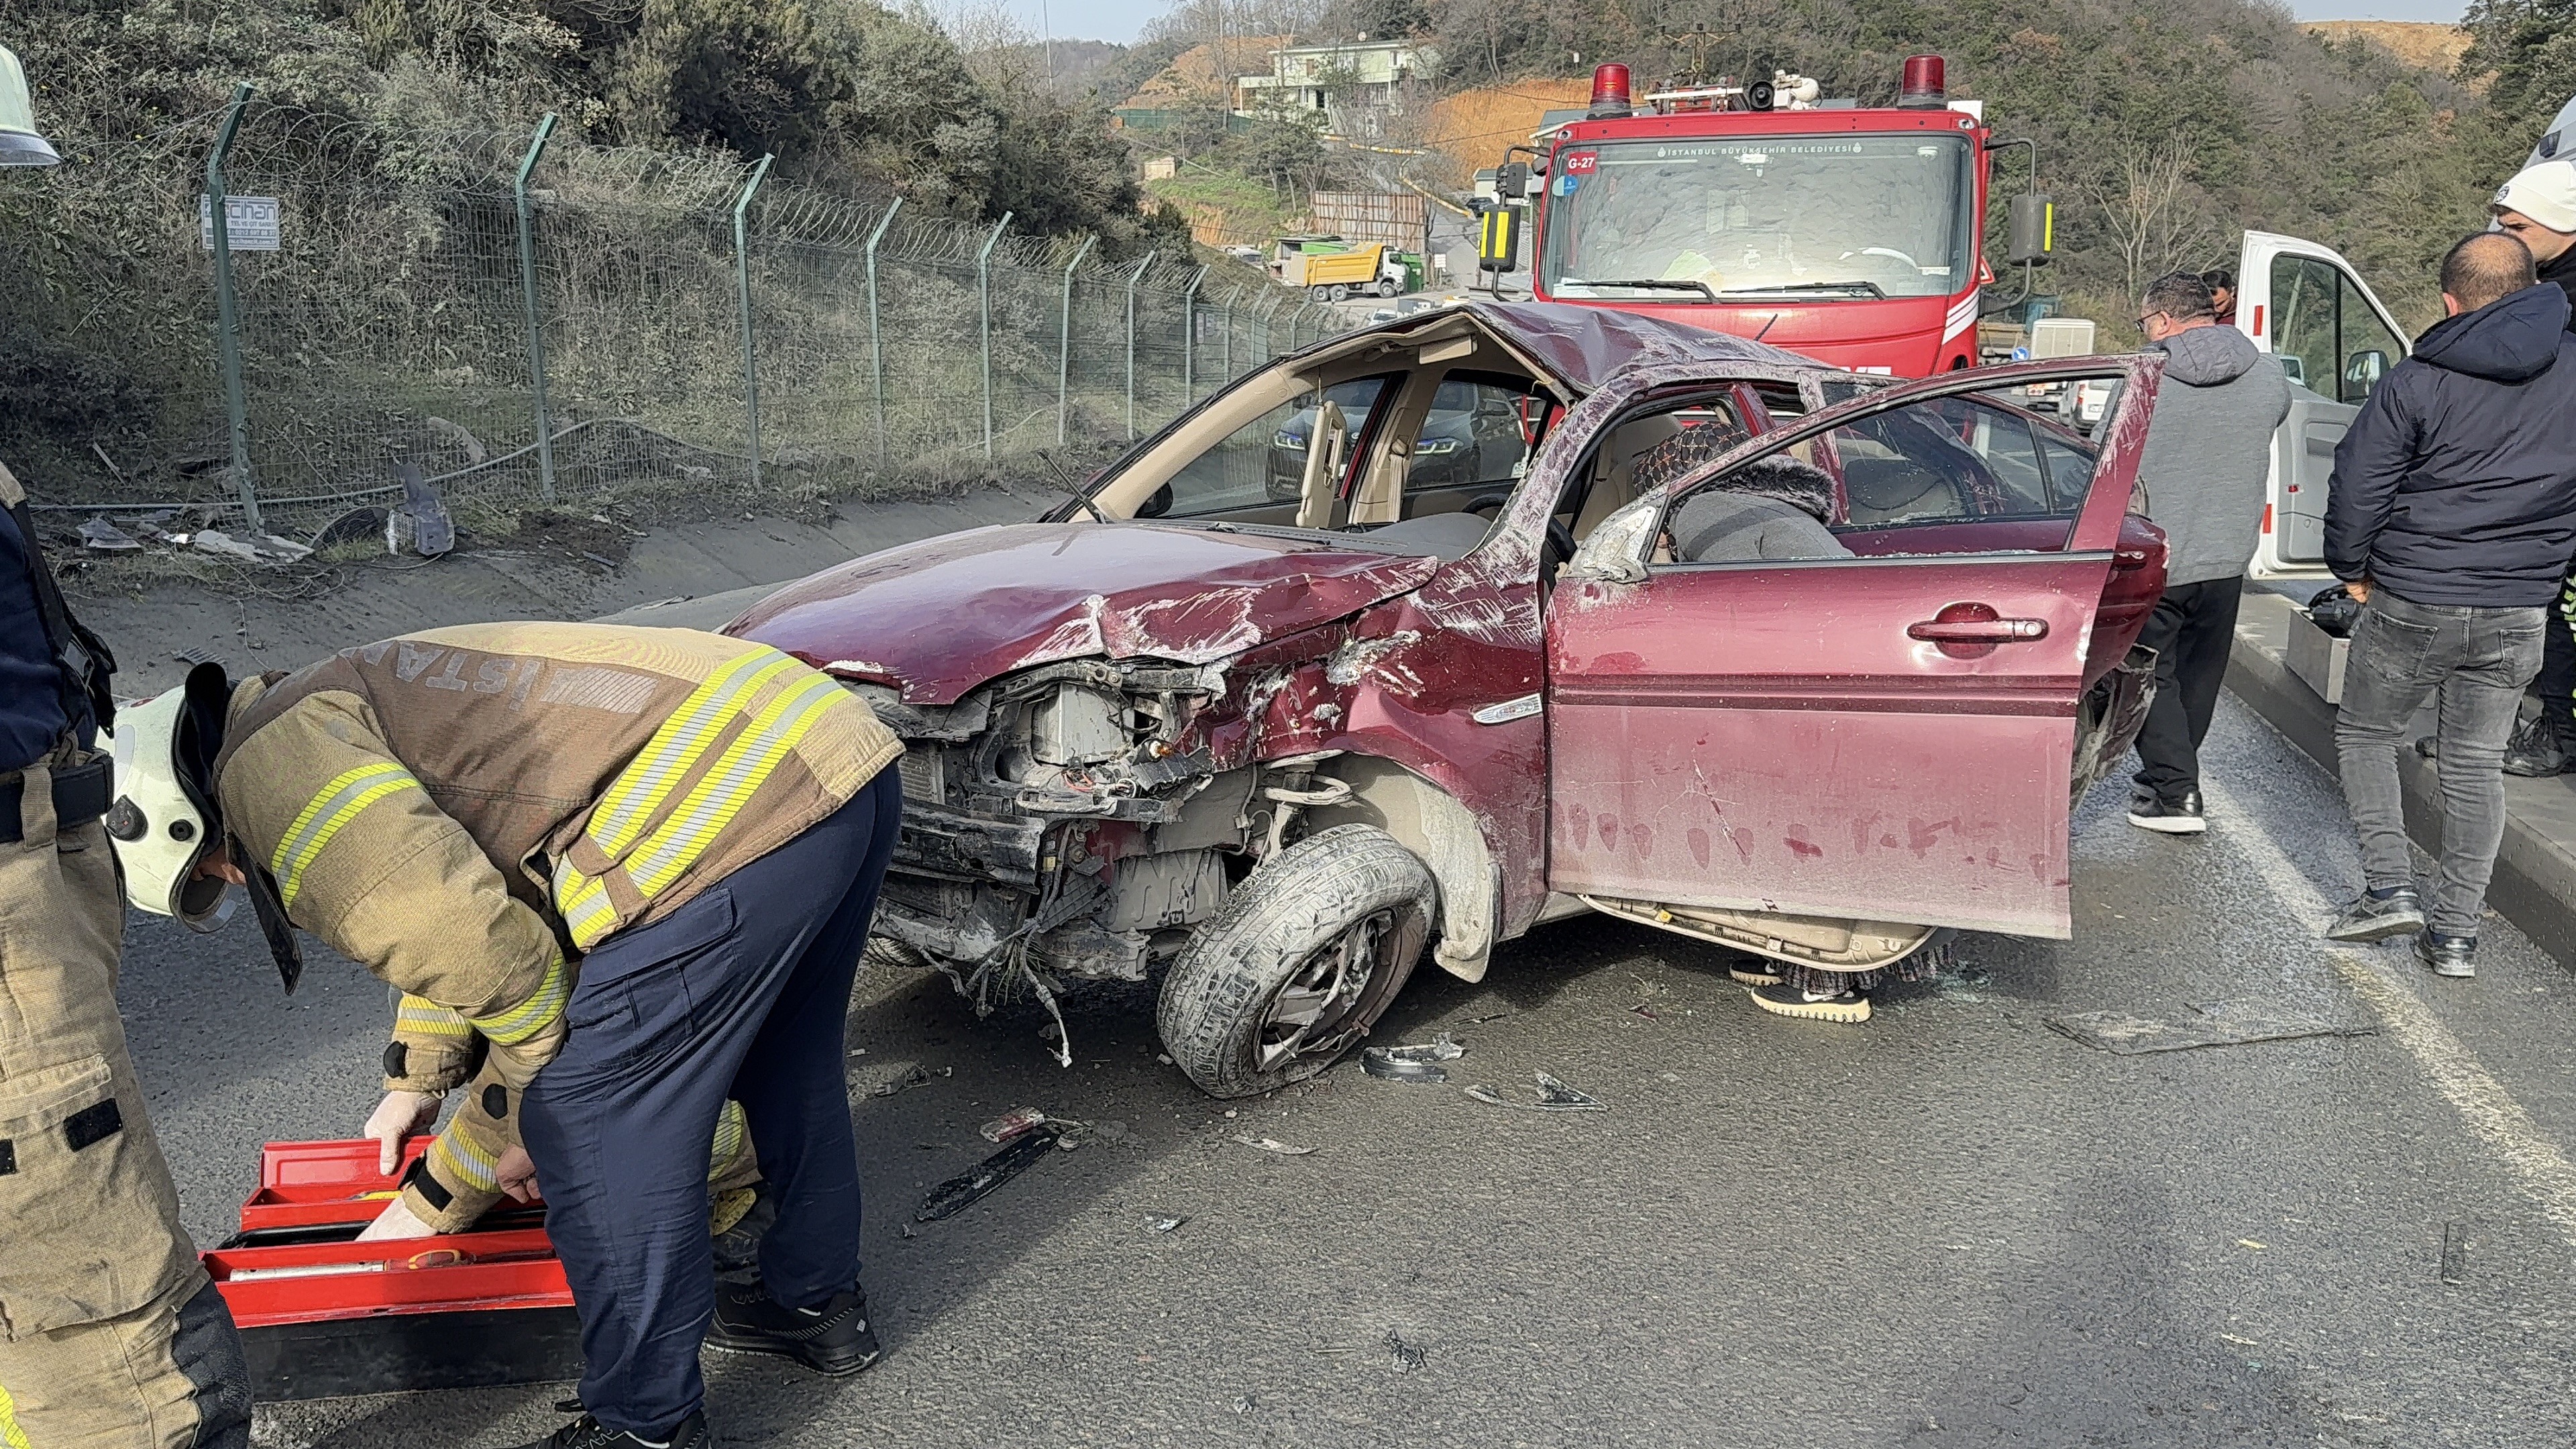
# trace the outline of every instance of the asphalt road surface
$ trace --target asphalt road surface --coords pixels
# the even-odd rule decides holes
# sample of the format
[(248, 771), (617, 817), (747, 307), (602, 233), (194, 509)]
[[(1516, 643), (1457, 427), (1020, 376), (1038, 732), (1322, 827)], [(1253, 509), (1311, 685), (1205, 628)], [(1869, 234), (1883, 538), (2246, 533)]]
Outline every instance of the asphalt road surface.
[[(2078, 818), (2075, 939), (2064, 944), (1970, 937), (1953, 978), (1888, 994), (1864, 1029), (1788, 1022), (1754, 1012), (1711, 951), (1639, 928), (1577, 919), (1505, 948), (1481, 985), (1419, 975), (1380, 1040), (1456, 1033), (1469, 1047), (1447, 1087), (1385, 1083), (1351, 1066), (1230, 1115), (1163, 1066), (1139, 1000), (1076, 1014), (1071, 1070), (1043, 1056), (1034, 1015), (975, 1022), (939, 979), (872, 973), (850, 1015), (850, 1078), (871, 1198), (866, 1277), (889, 1353), (870, 1373), (833, 1385), (774, 1362), (708, 1355), (709, 1415), (722, 1441), (806, 1445), (2401, 1445), (2564, 1445), (2576, 1440), (2568, 1373), (2576, 1142), (2576, 988), (2499, 920), (2474, 983), (2432, 979), (2399, 947), (2327, 950), (2316, 929), (2358, 876), (2331, 782), (2230, 701), (2211, 751), (2214, 833), (2178, 842), (2128, 828), (2107, 785)], [(353, 966), (317, 960), (297, 998), (280, 999), (247, 919), (210, 941), (146, 920), (133, 928), (124, 1004), (194, 1231), (210, 1242), (249, 1188), (261, 1139), (351, 1135), (370, 1105), (386, 996)], [(557, 1386), (348, 1399), (262, 1409), (263, 1446), (509, 1446), (560, 1424)], [(2052, 1018), (2099, 1010), (2178, 1022), (2217, 1002), (2305, 1016), (2369, 1033), (2114, 1056), (2051, 1029)], [(923, 1190), (987, 1154), (976, 1125), (1023, 1103), (1104, 1128), (949, 1222), (908, 1227)], [(1526, 1084), (1541, 1069), (1603, 1100), (1606, 1113), (1557, 1116), (1479, 1104), (1461, 1086)], [(871, 1090), (919, 1065), (933, 1080), (885, 1098)], [(1315, 1150), (1286, 1158), (1236, 1144), (1238, 1133)]]

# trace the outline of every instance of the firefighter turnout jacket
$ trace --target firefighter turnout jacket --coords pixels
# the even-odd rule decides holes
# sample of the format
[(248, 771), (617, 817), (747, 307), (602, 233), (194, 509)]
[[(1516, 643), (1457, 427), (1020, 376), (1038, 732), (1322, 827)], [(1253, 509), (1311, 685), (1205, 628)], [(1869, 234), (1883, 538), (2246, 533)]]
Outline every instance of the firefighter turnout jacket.
[[(785, 844), (841, 807), (901, 753), (901, 745), (851, 692), (771, 647), (691, 630), (526, 622), (445, 628), (346, 650), (290, 675), (245, 681), (236, 689), (215, 777), (236, 865), (262, 874), (289, 917), (406, 994), (386, 1080), (406, 1084), (463, 1071), (479, 1037), (484, 1055), (473, 1098), (458, 1115), (514, 1120), (518, 1094), (559, 1046), (580, 955), (618, 931), (660, 919), (730, 872)], [(492, 1154), (514, 1134), (469, 1132), (439, 1169), (482, 1200), (439, 1203), (448, 1187), (413, 1178), (414, 1211), (434, 1226), (490, 1205)], [(458, 1053), (413, 1073), (409, 1050), (437, 1040)]]

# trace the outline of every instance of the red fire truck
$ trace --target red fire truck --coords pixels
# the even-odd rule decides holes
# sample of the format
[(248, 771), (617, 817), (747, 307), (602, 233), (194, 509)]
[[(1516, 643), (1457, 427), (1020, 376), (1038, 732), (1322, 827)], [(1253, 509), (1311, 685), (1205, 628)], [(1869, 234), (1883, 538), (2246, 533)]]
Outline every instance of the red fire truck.
[[(1649, 313), (1762, 340), (1851, 369), (1918, 377), (1975, 364), (1981, 285), (1997, 280), (1982, 246), (1995, 151), (2018, 147), (2035, 154), (2027, 141), (1995, 141), (1977, 102), (1948, 100), (1942, 58), (1928, 55), (1905, 60), (1897, 104), (1871, 107), (1821, 97), (1815, 80), (1781, 72), (1768, 81), (1676, 86), (1632, 100), (1628, 66), (1598, 66), (1588, 113), (1544, 131), (1528, 160), (1498, 167), (1498, 204), (1535, 194), (1532, 282), (1536, 298)], [(2008, 265), (2037, 266), (2050, 252), (2051, 204), (2034, 188), (2012, 199)], [(1517, 253), (1512, 221), (1496, 217), (1485, 225), (1487, 266), (1500, 248)]]

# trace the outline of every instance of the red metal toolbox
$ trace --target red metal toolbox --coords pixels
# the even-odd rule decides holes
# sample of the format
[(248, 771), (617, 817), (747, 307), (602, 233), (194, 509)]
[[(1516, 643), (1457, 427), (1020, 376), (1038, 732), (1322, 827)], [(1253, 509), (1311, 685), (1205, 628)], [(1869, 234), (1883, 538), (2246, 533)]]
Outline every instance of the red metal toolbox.
[[(263, 1401), (576, 1379), (582, 1371), (578, 1327), (563, 1269), (542, 1229), (542, 1210), (505, 1203), (466, 1233), (397, 1241), (359, 1242), (354, 1238), (398, 1192), (398, 1178), (379, 1173), (377, 1143), (363, 1140), (269, 1143), (262, 1151), (260, 1186), (243, 1205), (240, 1233), (201, 1255), (240, 1327), (257, 1395)], [(405, 1166), (430, 1144), (425, 1136), (408, 1144)]]

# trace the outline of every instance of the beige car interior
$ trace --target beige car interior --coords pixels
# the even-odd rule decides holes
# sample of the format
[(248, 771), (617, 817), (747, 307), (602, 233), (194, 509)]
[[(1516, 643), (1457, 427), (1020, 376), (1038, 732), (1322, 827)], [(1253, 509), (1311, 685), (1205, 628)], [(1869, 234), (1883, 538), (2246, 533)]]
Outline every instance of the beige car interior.
[[(1361, 526), (1385, 540), (1409, 542), (1438, 557), (1456, 558), (1475, 548), (1491, 525), (1490, 517), (1458, 511), (1474, 500), (1454, 490), (1410, 498), (1406, 491), (1414, 446), (1443, 383), (1456, 373), (1531, 380), (1563, 400), (1570, 392), (1463, 314), (1406, 335), (1370, 334), (1304, 358), (1299, 368), (1257, 374), (1211, 410), (1189, 420), (1092, 497), (1095, 505), (1112, 518), (1128, 518), (1187, 465), (1268, 413), (1346, 382), (1401, 371), (1400, 383), (1375, 406), (1380, 418), (1354, 418), (1329, 399), (1317, 405), (1293, 525), (1309, 529)], [(1604, 519), (1639, 496), (1638, 460), (1682, 435), (1683, 425), (1668, 413), (1653, 413), (1621, 425), (1598, 447), (1571, 529), (1578, 542)], [(1367, 450), (1347, 502), (1338, 496), (1363, 441)], [(1497, 479), (1496, 491), (1508, 491), (1510, 481)]]
[[(1251, 377), (1215, 407), (1192, 417), (1092, 496), (1092, 504), (1110, 518), (1130, 518), (1183, 468), (1271, 411), (1345, 382), (1395, 372), (1407, 373), (1400, 387), (1379, 402), (1382, 425), (1355, 428), (1330, 401), (1322, 406), (1301, 480), (1295, 526), (1320, 529), (1351, 525), (1403, 525), (1412, 446), (1442, 381), (1454, 370), (1531, 378), (1563, 398), (1569, 391), (1461, 312), (1406, 334), (1368, 333), (1308, 355), (1295, 370), (1277, 368)], [(1349, 473), (1352, 448), (1364, 432), (1370, 454), (1359, 460), (1361, 473), (1344, 515), (1337, 483)], [(1453, 525), (1443, 532), (1462, 534), (1462, 526)]]
[(1297, 527), (1319, 529), (1329, 527), (1349, 439), (1348, 423), (1341, 406), (1327, 398), (1318, 405), (1300, 488), (1300, 501), (1295, 521)]

